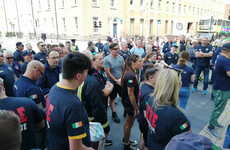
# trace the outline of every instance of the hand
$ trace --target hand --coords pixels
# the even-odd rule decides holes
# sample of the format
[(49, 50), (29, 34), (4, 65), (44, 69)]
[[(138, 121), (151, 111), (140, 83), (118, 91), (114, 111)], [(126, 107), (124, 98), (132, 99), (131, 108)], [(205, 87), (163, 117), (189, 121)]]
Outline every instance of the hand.
[(120, 78), (116, 80), (116, 83), (121, 86), (121, 78)]
[(110, 133), (105, 133), (105, 138), (103, 140), (107, 138), (109, 134)]
[(139, 112), (138, 113), (138, 109), (134, 110), (135, 112), (134, 113), (134, 117), (137, 117)]

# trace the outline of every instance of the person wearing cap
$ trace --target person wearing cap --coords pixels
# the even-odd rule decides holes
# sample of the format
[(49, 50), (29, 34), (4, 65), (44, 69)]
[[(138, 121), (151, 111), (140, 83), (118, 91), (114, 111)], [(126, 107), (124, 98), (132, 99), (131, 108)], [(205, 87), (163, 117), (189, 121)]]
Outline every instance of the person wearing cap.
[(163, 150), (169, 142), (173, 136), (189, 131), (192, 132), (190, 122), (178, 106), (179, 100), (179, 91), (182, 84), (181, 81), (181, 76), (180, 72), (173, 69), (163, 69), (159, 74), (156, 83), (154, 91), (153, 96), (150, 97), (146, 106), (146, 117), (149, 127), (147, 139), (147, 143), (150, 150)]
[(196, 49), (195, 55), (196, 57), (196, 63), (195, 74), (195, 78), (193, 87), (192, 92), (193, 93), (197, 91), (198, 82), (201, 72), (203, 71), (204, 74), (203, 93), (205, 95), (207, 94), (208, 84), (209, 75), (210, 65), (210, 61), (212, 57), (213, 54), (212, 47), (209, 43), (208, 45), (208, 39), (209, 38), (206, 37), (202, 38), (202, 44), (197, 46)]
[(213, 143), (211, 140), (206, 137), (195, 133), (189, 132), (185, 132), (183, 133), (182, 133), (173, 137), (167, 145), (165, 149), (166, 150), (221, 150), (223, 149)]
[(43, 76), (38, 80), (37, 84), (42, 90), (44, 95), (48, 94), (53, 85), (57, 83), (59, 80), (59, 75), (61, 72), (61, 66), (59, 64), (60, 56), (57, 50), (51, 50), (47, 52), (47, 61), (45, 65), (45, 70)]
[(9, 66), (9, 64), (4, 62), (4, 59), (3, 54), (0, 50), (0, 77), (5, 81), (3, 82), (5, 86), (6, 94), (8, 96), (14, 96), (13, 90), (13, 86), (16, 79), (16, 77), (12, 68), (10, 64)]
[(13, 52), (9, 50), (5, 50), (7, 51), (4, 51), (3, 56), (4, 54), (5, 61), (7, 64), (8, 62), (9, 66), (10, 64), (17, 78), (19, 78), (21, 73), (20, 70), (20, 65), (17, 63), (19, 62), (13, 61)]
[(215, 74), (217, 74), (215, 81), (214, 79), (213, 88), (213, 92), (215, 104), (214, 107), (211, 117), (210, 122), (209, 120), (209, 125), (206, 129), (207, 132), (213, 136), (217, 138), (221, 138), (220, 134), (219, 134), (215, 128), (216, 126), (220, 128), (223, 128), (223, 124), (222, 126), (219, 122), (218, 124), (218, 119), (222, 113), (225, 108), (225, 107), (230, 96), (230, 51), (230, 43), (227, 43), (222, 46), (222, 52), (217, 59), (215, 65), (214, 70)]
[(78, 47), (75, 43), (76, 40), (75, 39), (71, 39), (72, 44), (71, 45), (71, 51), (74, 52), (78, 51), (79, 53), (79, 48)]
[(25, 61), (24, 61), (20, 67), (21, 74), (24, 74), (26, 70), (28, 63), (33, 60), (33, 55), (32, 51), (26, 50), (27, 51), (23, 51), (22, 55), (23, 55)]
[(163, 53), (166, 54), (168, 52), (170, 52), (171, 48), (174, 43), (172, 40), (172, 37), (170, 36), (167, 37), (168, 41), (164, 44), (163, 49)]
[(97, 43), (94, 45), (98, 48), (98, 52), (102, 52), (104, 46), (103, 45), (101, 42), (101, 38), (99, 36)]
[(34, 55), (37, 53), (32, 49), (32, 45), (29, 43), (26, 44), (26, 49), (32, 52), (33, 56)]
[(17, 50), (14, 52), (14, 61), (18, 62), (19, 66), (20, 65), (24, 62), (24, 59), (22, 55), (22, 52), (24, 48), (24, 44), (23, 46), (22, 42), (17, 42), (16, 45)]
[(176, 65), (178, 61), (179, 57), (178, 54), (176, 54), (178, 46), (176, 45), (178, 44), (173, 43), (169, 52), (167, 52), (164, 56), (164, 61), (162, 61), (163, 64), (167, 66), (171, 66), (169, 65), (173, 66), (171, 65)]
[(45, 47), (45, 43), (42, 41), (41, 41), (37, 43), (37, 46), (40, 52), (39, 52), (34, 56), (34, 60), (37, 60), (44, 64), (47, 62), (46, 58), (46, 54), (47, 52)]
[(108, 42), (104, 45), (103, 49), (104, 57), (108, 56), (110, 53), (110, 52), (109, 48), (112, 43), (112, 38), (108, 36), (106, 41)]

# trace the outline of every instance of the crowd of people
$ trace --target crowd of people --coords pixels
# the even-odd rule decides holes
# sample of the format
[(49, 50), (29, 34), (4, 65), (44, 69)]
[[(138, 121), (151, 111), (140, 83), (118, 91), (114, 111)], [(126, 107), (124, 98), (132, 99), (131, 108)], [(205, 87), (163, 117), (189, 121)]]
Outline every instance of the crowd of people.
[[(104, 131), (103, 145), (110, 146), (114, 142), (108, 138), (110, 130), (110, 124), (108, 120), (108, 108), (111, 107), (112, 119), (115, 123), (122, 123), (116, 112), (115, 99), (119, 97), (123, 105), (125, 121), (123, 127), (123, 138), (121, 142), (126, 150), (136, 150), (137, 141), (130, 137), (133, 125), (137, 117), (140, 131), (140, 150), (163, 150), (168, 148), (167, 144), (172, 144), (170, 140), (176, 139), (177, 135), (188, 137), (193, 136), (186, 132), (192, 132), (192, 125), (184, 113), (191, 93), (195, 93), (198, 88), (198, 81), (203, 79), (203, 94), (207, 94), (209, 79), (209, 71), (212, 70), (212, 98), (215, 104), (209, 124), (206, 131), (216, 138), (221, 138), (215, 127), (224, 128), (217, 120), (222, 113), (230, 96), (230, 43), (223, 38), (217, 41), (218, 45), (213, 45), (205, 36), (192, 40), (183, 36), (174, 36), (168, 35), (166, 41), (161, 44), (152, 37), (148, 37), (146, 41), (139, 39), (132, 40), (128, 37), (121, 42), (108, 36), (104, 45), (99, 37), (96, 43), (89, 41), (88, 46), (85, 50), (78, 47), (74, 39), (63, 44), (46, 44), (42, 41), (37, 42), (38, 54), (33, 50), (31, 44), (27, 42), (25, 51), (23, 42), (16, 42), (16, 51), (5, 50), (0, 52), (0, 118), (9, 122), (9, 128), (15, 128), (7, 135), (8, 130), (4, 128), (6, 137), (0, 145), (3, 149), (19, 149), (23, 150), (38, 149), (62, 150), (67, 149), (98, 149), (101, 145), (100, 141), (92, 141), (90, 133), (90, 122), (99, 122)], [(8, 124), (0, 121), (0, 126), (8, 126)], [(189, 89), (192, 82), (194, 89)], [(8, 110), (14, 113), (11, 113), (1, 110)], [(16, 129), (19, 125), (21, 132)], [(14, 141), (12, 136), (19, 139)], [(0, 129), (2, 135), (4, 130)]]

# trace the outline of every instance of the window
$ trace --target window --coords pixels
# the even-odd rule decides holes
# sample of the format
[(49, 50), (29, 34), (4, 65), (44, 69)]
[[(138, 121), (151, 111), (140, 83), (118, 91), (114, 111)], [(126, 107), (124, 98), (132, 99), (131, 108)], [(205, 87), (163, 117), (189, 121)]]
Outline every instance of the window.
[(161, 11), (161, 0), (158, 0), (158, 11)]
[(109, 5), (113, 8), (115, 8), (115, 0), (111, 0), (111, 5)]
[(77, 6), (77, 0), (72, 0), (72, 4), (73, 6)]
[(179, 4), (178, 11), (178, 13), (181, 13), (181, 4)]
[(132, 35), (133, 37), (134, 33), (134, 18), (130, 18), (130, 35)]
[(134, 0), (130, 0), (130, 5), (133, 6)]
[(78, 17), (74, 17), (75, 27), (76, 27), (75, 30), (76, 28), (76, 33), (78, 33)]
[(191, 14), (191, 6), (189, 6), (189, 14)]
[(96, 34), (98, 33), (99, 29), (94, 27), (94, 23), (95, 21), (98, 26), (98, 17), (93, 17), (93, 33)]
[(143, 0), (140, 0), (140, 5), (142, 8), (143, 4)]
[(50, 10), (50, 0), (47, 0), (47, 10)]
[(99, 6), (98, 0), (92, 0), (92, 6)]
[(41, 11), (41, 2), (42, 1), (38, 0), (38, 11)]
[(193, 15), (195, 15), (195, 7), (193, 7)]
[(55, 19), (51, 18), (52, 29), (54, 29), (54, 20)]
[(197, 8), (197, 15), (199, 15), (199, 8)]
[(144, 19), (140, 19), (140, 36), (143, 36), (143, 29)]
[(63, 24), (62, 28), (62, 32), (65, 33), (66, 31), (66, 27), (65, 18), (62, 18), (62, 26)]
[(186, 10), (186, 5), (184, 5), (184, 9), (183, 13), (185, 16)]
[(150, 9), (153, 9), (153, 1), (155, 0), (151, 0), (150, 3)]
[(203, 13), (203, 9), (201, 9), (200, 14), (202, 17)]
[(169, 10), (169, 2), (167, 0), (166, 5), (166, 11), (168, 14)]
[(175, 3), (173, 3), (172, 8), (172, 12), (175, 13)]
[(64, 8), (64, 0), (60, 0), (60, 8)]

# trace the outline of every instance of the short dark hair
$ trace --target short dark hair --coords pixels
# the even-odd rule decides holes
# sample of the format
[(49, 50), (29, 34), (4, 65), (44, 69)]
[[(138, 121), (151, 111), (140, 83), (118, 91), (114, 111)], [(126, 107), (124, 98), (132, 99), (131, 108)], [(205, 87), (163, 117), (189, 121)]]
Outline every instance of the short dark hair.
[(112, 43), (109, 47), (109, 49), (114, 49), (114, 47), (118, 45), (117, 43)]
[(59, 43), (59, 47), (63, 47), (61, 48), (65, 47), (63, 43)]
[(39, 41), (37, 44), (38, 47), (41, 43), (45, 43), (43, 41)]
[(63, 59), (62, 62), (62, 69), (63, 79), (65, 79), (70, 80), (74, 78), (76, 74), (81, 73), (82, 73), (87, 69), (91, 69), (91, 62), (89, 58), (83, 54), (78, 52), (71, 52), (67, 54), (66, 54)]
[(0, 110), (0, 127), (1, 125), (0, 132), (1, 133), (0, 140), (0, 144), (1, 150), (11, 150), (20, 149), (21, 139), (21, 128), (20, 119), (17, 115), (12, 112), (4, 110)]
[(56, 44), (53, 44), (53, 46), (52, 44), (50, 48), (52, 49), (56, 47), (60, 47)]
[(72, 42), (68, 41), (64, 44), (72, 44), (70, 43)]
[(92, 41), (88, 41), (88, 47), (92, 47), (90, 46), (94, 43)]
[(53, 49), (52, 49), (48, 51), (46, 55), (48, 58), (49, 56), (49, 54), (54, 51), (57, 51), (55, 52), (59, 53), (57, 50)]

